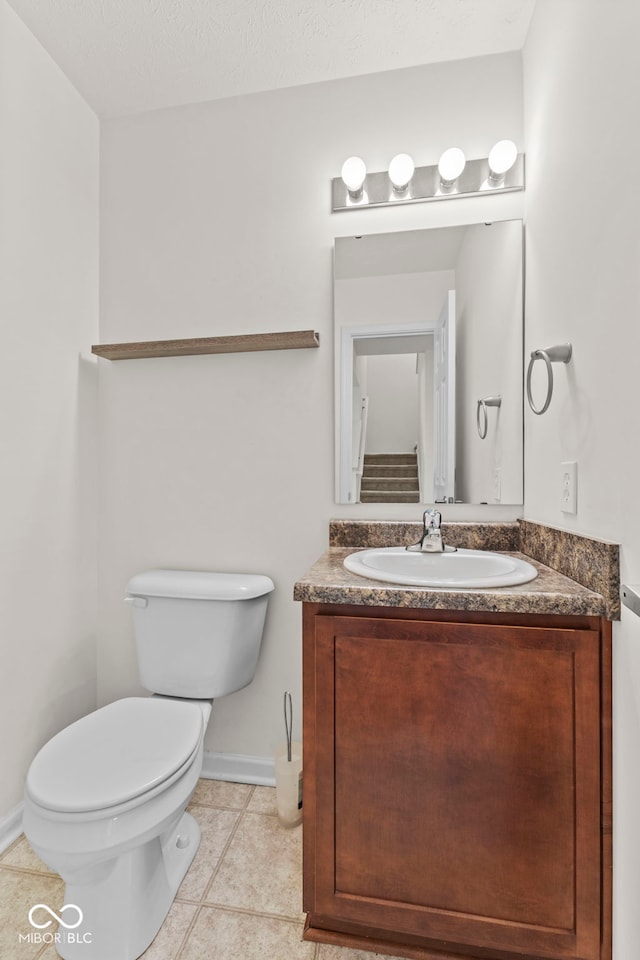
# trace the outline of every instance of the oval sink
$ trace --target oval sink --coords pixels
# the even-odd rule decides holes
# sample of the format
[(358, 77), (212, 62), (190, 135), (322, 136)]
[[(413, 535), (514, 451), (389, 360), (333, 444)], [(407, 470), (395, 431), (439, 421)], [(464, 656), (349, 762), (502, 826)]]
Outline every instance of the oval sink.
[(411, 552), (402, 547), (368, 549), (351, 554), (344, 561), (344, 566), (351, 572), (370, 579), (406, 585), (457, 588), (488, 588), (517, 585), (531, 581), (537, 576), (537, 570), (530, 563), (512, 556), (471, 549), (460, 549), (455, 552), (435, 553)]

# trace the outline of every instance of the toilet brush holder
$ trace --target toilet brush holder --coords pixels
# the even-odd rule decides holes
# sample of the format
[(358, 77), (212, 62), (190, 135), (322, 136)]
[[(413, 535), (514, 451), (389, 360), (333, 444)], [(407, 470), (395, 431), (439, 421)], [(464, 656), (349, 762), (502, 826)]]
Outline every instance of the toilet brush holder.
[(275, 758), (276, 792), (276, 800), (278, 817), (281, 824), (287, 828), (299, 825), (302, 820), (302, 744), (292, 741), (289, 760), (289, 745), (284, 745), (277, 750)]
[(276, 799), (278, 816), (281, 824), (286, 827), (295, 827), (302, 821), (302, 744), (292, 742), (293, 715), (291, 694), (287, 690), (284, 694), (284, 715), (286, 743), (277, 750), (275, 758), (276, 790)]

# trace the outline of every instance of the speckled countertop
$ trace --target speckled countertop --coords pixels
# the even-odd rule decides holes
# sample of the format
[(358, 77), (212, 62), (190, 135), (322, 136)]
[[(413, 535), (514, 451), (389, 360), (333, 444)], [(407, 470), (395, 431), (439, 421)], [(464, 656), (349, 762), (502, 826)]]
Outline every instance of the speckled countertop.
[[(329, 549), (294, 586), (294, 599), (299, 601), (456, 610), (598, 616), (616, 619), (620, 616), (618, 546), (523, 521), (511, 523), (481, 524), (442, 524), (445, 541), (455, 546), (494, 550), (525, 559), (536, 567), (539, 576), (528, 583), (511, 587), (467, 590), (405, 586), (370, 580), (349, 572), (343, 565), (344, 558), (354, 551), (372, 546), (406, 545), (419, 539), (422, 524), (400, 524), (388, 522), (331, 521)], [(542, 561), (562, 557), (557, 563), (570, 571), (575, 579)]]

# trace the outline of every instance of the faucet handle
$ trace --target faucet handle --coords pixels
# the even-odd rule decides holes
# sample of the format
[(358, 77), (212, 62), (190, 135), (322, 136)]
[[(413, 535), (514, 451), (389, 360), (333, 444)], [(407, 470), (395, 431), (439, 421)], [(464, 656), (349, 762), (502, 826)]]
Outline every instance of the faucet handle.
[(430, 508), (424, 512), (423, 521), (425, 530), (435, 530), (440, 528), (441, 522), (441, 514), (437, 509)]
[(423, 524), (424, 528), (423, 533), (418, 543), (406, 546), (406, 550), (412, 552), (434, 553), (451, 552), (456, 550), (457, 548), (444, 545), (440, 528), (441, 524), (441, 513), (433, 507), (424, 511), (423, 518)]

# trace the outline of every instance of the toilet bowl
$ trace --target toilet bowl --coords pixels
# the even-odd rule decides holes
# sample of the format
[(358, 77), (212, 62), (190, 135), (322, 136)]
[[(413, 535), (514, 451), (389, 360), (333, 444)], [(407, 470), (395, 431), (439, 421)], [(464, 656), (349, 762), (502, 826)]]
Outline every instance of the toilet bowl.
[[(54, 946), (63, 960), (136, 960), (152, 942), (196, 853), (200, 837), (199, 826), (186, 809), (202, 770), (204, 737), (213, 701), (201, 691), (232, 692), (250, 682), (258, 657), (271, 581), (268, 577), (151, 570), (131, 580), (127, 600), (133, 600), (142, 619), (134, 626), (141, 671), (164, 690), (149, 697), (132, 697), (116, 701), (75, 722), (46, 743), (31, 764), (26, 778), (23, 829), (33, 849), (66, 883), (64, 903), (75, 905), (73, 925), (60, 922)], [(172, 675), (179, 678), (175, 698), (166, 693)], [(183, 696), (190, 688), (199, 691), (193, 699)], [(151, 640), (154, 630), (158, 641), (155, 651)]]

